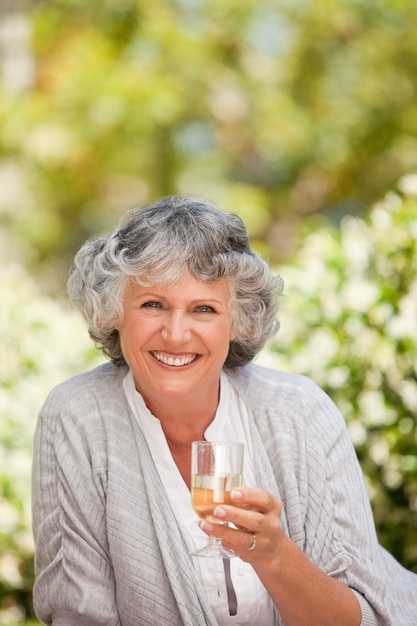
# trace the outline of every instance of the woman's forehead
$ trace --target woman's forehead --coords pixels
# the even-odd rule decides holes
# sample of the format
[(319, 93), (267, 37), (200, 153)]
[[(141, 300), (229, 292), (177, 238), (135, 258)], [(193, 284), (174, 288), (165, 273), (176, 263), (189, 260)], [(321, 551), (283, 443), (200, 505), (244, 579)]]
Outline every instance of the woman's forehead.
[(137, 293), (147, 291), (157, 292), (163, 295), (182, 291), (184, 294), (207, 296), (216, 296), (229, 299), (231, 293), (230, 282), (227, 278), (220, 278), (214, 281), (210, 281), (204, 280), (193, 275), (190, 271), (186, 270), (179, 276), (166, 281), (165, 276), (157, 273), (149, 274), (143, 274), (139, 276), (130, 278), (128, 286)]

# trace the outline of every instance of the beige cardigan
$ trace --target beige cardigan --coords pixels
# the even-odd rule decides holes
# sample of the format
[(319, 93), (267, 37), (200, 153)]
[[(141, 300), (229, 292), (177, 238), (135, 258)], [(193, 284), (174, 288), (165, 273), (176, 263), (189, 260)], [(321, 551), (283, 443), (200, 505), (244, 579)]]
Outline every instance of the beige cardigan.
[[(122, 386), (127, 369), (107, 364), (62, 383), (50, 393), (40, 413), (34, 444), (33, 483), (33, 519), (36, 550), (36, 582), (34, 588), (34, 604), (38, 617), (47, 624), (58, 626), (140, 626), (155, 625), (216, 626), (215, 617), (195, 574), (179, 528), (138, 424), (131, 414)], [(250, 365), (226, 371), (229, 379), (246, 402), (252, 423), (252, 437), (258, 484), (272, 493), (283, 502), (282, 524), (285, 531), (319, 568), (349, 585), (355, 592), (362, 606), (362, 626), (417, 626), (417, 576), (406, 571), (378, 546), (370, 507), (362, 475), (342, 417), (328, 397), (309, 379)], [(277, 613), (276, 624), (283, 624)]]

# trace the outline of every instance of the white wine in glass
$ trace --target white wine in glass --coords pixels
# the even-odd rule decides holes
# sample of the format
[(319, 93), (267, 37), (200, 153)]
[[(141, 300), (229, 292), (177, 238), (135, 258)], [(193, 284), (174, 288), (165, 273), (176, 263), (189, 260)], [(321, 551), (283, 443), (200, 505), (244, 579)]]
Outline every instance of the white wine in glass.
[[(217, 442), (197, 441), (192, 443), (191, 494), (193, 507), (199, 517), (212, 523), (223, 524), (220, 520), (213, 515), (214, 510), (218, 505), (227, 504), (234, 504), (231, 499), (231, 491), (242, 484), (242, 480), (244, 449), (244, 443), (226, 442)], [(192, 553), (193, 556), (229, 558), (237, 556), (234, 551), (223, 546), (220, 538), (210, 536), (206, 545), (201, 549)]]

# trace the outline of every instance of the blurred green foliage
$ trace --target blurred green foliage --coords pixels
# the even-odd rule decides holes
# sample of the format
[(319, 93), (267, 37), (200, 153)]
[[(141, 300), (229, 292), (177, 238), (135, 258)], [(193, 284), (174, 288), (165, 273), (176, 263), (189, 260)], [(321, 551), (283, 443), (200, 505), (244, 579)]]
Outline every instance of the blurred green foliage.
[(373, 207), (366, 221), (356, 217), (345, 217), (339, 230), (324, 225), (307, 234), (293, 264), (282, 269), (286, 285), (286, 295), (282, 306), (281, 327), (268, 358), (275, 367), (311, 376), (333, 398), (345, 417), (363, 469), (367, 478), (379, 539), (405, 566), (417, 571), (417, 174), (402, 179), (403, 189), (411, 188), (414, 195), (391, 193)]
[(99, 0), (40, 0), (28, 4), (36, 67), (34, 88), (18, 93), (5, 89), (0, 95), (0, 184), (16, 182), (17, 190), (0, 199), (0, 220), (33, 244), (32, 263), (70, 256), (84, 239), (108, 228), (125, 207), (171, 193), (187, 193), (207, 197), (227, 209), (237, 209), (248, 222), (253, 236), (277, 260), (288, 257), (297, 241), (297, 224), (307, 214), (324, 212), (337, 221), (345, 213), (358, 213), (384, 194), (398, 178), (417, 167), (417, 39), (414, 35), (417, 7), (415, 0), (341, 0), (336, 3), (326, 0), (244, 0), (121, 0), (114, 2)]
[[(281, 270), (288, 286), (282, 309), (282, 331), (261, 358), (277, 366), (310, 375), (331, 394), (345, 416), (367, 478), (380, 539), (405, 565), (417, 571), (416, 312), (416, 179), (404, 175), (417, 170), (417, 39), (414, 34), (417, 12), (416, 0), (281, 0), (41, 0), (17, 2), (8, 4), (18, 32), (25, 33), (35, 67), (32, 84), (22, 89), (4, 79), (0, 87), (0, 277), (1, 292), (0, 439), (0, 621), (13, 624), (31, 614), (32, 548), (29, 511), (31, 443), (36, 414), (52, 384), (98, 362), (81, 321), (72, 315), (62, 297), (70, 257), (85, 239), (112, 227), (127, 208), (173, 192), (204, 196), (227, 210), (237, 211), (248, 225), (255, 246)], [(4, 36), (13, 25), (0, 11), (0, 67), (6, 50)]]

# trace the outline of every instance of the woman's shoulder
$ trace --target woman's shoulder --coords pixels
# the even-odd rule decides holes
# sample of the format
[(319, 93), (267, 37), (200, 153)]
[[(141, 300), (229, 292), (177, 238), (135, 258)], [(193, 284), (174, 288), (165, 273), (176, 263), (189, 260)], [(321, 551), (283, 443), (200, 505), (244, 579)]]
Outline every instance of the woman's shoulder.
[(305, 376), (299, 374), (295, 374), (252, 363), (244, 366), (226, 369), (226, 374), (233, 385), (240, 391), (250, 390), (250, 393), (268, 399), (270, 395), (274, 395), (277, 393), (289, 393), (298, 395), (319, 396), (325, 395), (324, 391), (311, 379)]
[(98, 366), (91, 370), (76, 375), (56, 385), (49, 393), (45, 401), (45, 406), (53, 405), (68, 406), (76, 404), (81, 404), (90, 401), (98, 402), (101, 404), (106, 403), (117, 398), (122, 389), (122, 382), (127, 373), (127, 366), (117, 366), (109, 362)]
[(336, 422), (345, 429), (345, 422), (340, 412), (328, 394), (311, 379), (305, 376), (291, 373), (251, 363), (242, 367), (230, 368), (226, 373), (230, 382), (248, 406), (255, 414), (268, 416), (274, 420), (278, 419), (282, 422), (289, 422), (302, 428), (308, 425), (310, 429), (325, 429), (330, 426), (334, 429)]

